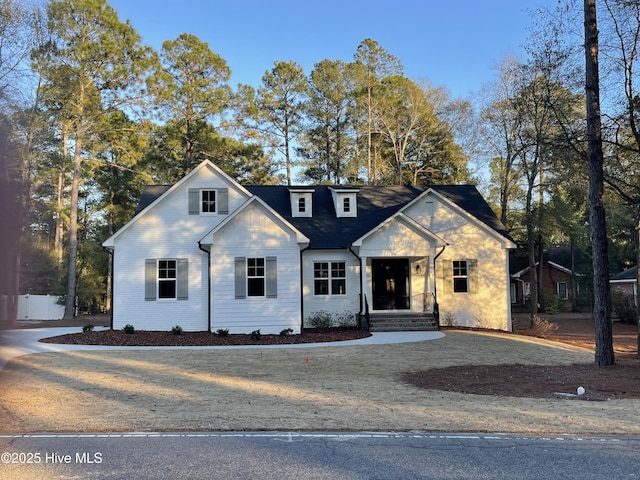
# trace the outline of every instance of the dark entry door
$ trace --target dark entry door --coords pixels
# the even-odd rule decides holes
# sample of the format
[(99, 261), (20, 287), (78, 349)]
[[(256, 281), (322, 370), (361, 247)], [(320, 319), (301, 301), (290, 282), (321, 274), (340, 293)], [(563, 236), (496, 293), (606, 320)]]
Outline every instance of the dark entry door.
[(408, 259), (372, 259), (372, 268), (373, 306), (374, 310), (383, 310), (406, 309), (410, 309), (409, 294), (409, 263)]

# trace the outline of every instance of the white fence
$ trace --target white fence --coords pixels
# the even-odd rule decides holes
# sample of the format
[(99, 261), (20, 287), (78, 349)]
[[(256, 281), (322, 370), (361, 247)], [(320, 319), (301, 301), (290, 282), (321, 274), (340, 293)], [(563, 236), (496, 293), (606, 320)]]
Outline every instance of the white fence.
[(28, 295), (19, 295), (18, 300), (17, 320), (57, 320), (63, 318), (65, 309), (64, 305), (59, 305), (58, 302), (59, 297), (48, 295)]

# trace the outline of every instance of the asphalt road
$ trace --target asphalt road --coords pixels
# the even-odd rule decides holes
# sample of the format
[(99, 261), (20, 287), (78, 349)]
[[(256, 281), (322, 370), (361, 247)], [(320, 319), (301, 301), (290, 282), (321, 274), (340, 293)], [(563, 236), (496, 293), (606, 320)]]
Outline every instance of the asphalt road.
[(364, 433), (200, 433), (156, 433), (48, 435), (42, 434), (0, 436), (0, 479), (65, 479), (70, 478), (143, 479), (320, 479), (324, 480), (343, 479), (537, 479), (640, 479), (640, 437), (553, 436), (490, 434)]

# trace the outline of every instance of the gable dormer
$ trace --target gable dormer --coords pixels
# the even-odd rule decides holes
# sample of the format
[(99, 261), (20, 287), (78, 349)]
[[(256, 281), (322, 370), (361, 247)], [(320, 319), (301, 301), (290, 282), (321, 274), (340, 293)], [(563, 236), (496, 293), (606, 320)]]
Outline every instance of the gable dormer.
[(290, 188), (289, 190), (290, 194), (291, 210), (292, 217), (312, 217), (313, 204), (312, 206), (314, 189), (310, 188)]
[(345, 217), (349, 217), (353, 218), (357, 217), (357, 195), (359, 191), (358, 189), (350, 188), (337, 188), (329, 187), (332, 197), (337, 218)]

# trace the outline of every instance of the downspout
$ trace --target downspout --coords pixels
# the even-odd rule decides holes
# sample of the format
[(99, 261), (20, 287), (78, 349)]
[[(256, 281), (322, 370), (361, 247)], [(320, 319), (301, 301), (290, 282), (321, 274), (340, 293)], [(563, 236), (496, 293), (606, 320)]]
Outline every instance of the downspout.
[(433, 260), (434, 284), (434, 316), (439, 330), (440, 324), (439, 307), (437, 299), (437, 276), (436, 261), (441, 254), (443, 253), (446, 248), (445, 244), (440, 251), (436, 255)]
[(110, 330), (113, 330), (113, 325), (114, 319), (113, 315), (114, 303), (114, 284), (115, 280), (114, 271), (114, 250), (103, 246), (103, 251), (107, 252), (110, 256), (111, 270), (111, 283), (110, 300), (111, 306), (109, 314), (110, 318), (110, 322), (109, 326)]
[(207, 287), (208, 297), (207, 295), (208, 303), (207, 307), (208, 321), (208, 326), (207, 328), (208, 332), (211, 332), (211, 293), (210, 278), (211, 272), (210, 274), (211, 262), (211, 254), (210, 250), (204, 249), (198, 240), (198, 248), (203, 252), (207, 253)]
[(301, 315), (300, 320), (300, 331), (302, 334), (304, 327), (304, 289), (303, 266), (303, 253), (310, 248), (310, 244), (304, 248), (300, 250), (300, 301), (301, 299), (300, 307), (300, 311)]
[[(359, 319), (360, 319), (363, 312), (368, 316), (368, 312), (366, 308), (365, 309), (366, 300), (362, 278), (362, 261), (361, 257), (357, 254), (355, 252), (352, 248), (353, 247), (349, 245), (348, 250), (357, 258), (360, 269), (359, 276), (360, 292)], [(367, 331), (369, 326), (367, 317)], [(361, 322), (359, 321), (358, 324), (361, 329)]]

